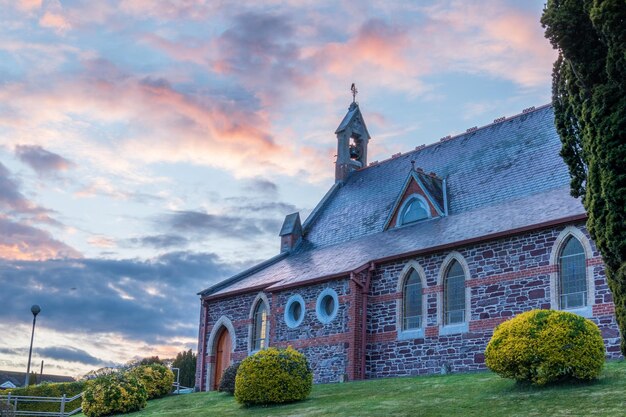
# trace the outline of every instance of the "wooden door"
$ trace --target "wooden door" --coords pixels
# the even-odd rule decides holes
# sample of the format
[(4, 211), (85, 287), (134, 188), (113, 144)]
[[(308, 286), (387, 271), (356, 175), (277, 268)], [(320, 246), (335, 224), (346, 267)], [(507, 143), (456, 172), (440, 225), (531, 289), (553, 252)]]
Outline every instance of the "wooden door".
[(223, 372), (230, 365), (231, 359), (231, 355), (232, 343), (230, 335), (227, 329), (224, 328), (220, 334), (217, 341), (216, 350), (216, 358), (215, 371), (214, 384), (213, 389), (216, 390), (219, 386)]

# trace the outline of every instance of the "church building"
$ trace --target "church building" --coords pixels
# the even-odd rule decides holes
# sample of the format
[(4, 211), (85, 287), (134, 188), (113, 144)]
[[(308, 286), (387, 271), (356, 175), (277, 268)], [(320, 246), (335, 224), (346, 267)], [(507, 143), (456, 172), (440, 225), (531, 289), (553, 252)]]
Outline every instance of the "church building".
[(559, 155), (561, 144), (555, 128), (552, 106), (532, 107), (513, 117), (496, 119), (492, 124), (393, 155), (389, 160), (368, 162), (369, 133), (359, 105), (354, 101), (335, 132), (338, 144), (334, 184), (303, 223), (298, 213), (287, 214), (280, 232), (280, 254), (200, 292), (201, 303), (196, 388), (214, 391), (226, 366), (269, 346), (292, 347), (307, 355), (317, 383), (485, 369), (484, 351), (496, 325), (529, 309), (556, 309), (570, 311), (593, 320), (601, 329), (608, 359), (619, 357), (619, 333), (601, 256), (585, 227), (587, 215), (580, 201), (570, 195), (568, 168)]

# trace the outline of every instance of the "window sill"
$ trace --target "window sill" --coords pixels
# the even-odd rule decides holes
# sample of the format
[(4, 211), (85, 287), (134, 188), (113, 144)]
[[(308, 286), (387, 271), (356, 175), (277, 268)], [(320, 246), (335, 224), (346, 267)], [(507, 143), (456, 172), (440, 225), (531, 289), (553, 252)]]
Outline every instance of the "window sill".
[(439, 333), (439, 335), (451, 335), (456, 334), (467, 333), (469, 330), (469, 324), (466, 322), (462, 323), (448, 325), (444, 325), (440, 326)]
[(420, 329), (414, 329), (410, 330), (398, 331), (398, 335), (397, 340), (409, 340), (423, 338), (425, 337), (424, 329), (422, 328)]
[(585, 318), (589, 318), (593, 317), (592, 306), (584, 306), (586, 307), (582, 307), (573, 309), (564, 309), (561, 311), (565, 311), (576, 314)]

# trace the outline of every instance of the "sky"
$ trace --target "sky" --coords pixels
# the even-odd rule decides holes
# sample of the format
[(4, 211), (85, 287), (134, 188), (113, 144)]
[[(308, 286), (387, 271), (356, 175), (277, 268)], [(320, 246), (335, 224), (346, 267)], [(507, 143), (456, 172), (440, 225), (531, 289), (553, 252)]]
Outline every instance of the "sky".
[(371, 137), (368, 154), (371, 162), (417, 147), (550, 101), (551, 66), (556, 57), (538, 24), (544, 1), (326, 1), (118, 0), (104, 1), (0, 0), (0, 370), (25, 371), (32, 323), (31, 304), (40, 305), (33, 351), (34, 368), (44, 360), (46, 373), (80, 376), (88, 371), (148, 356), (170, 357), (197, 344), (199, 305), (197, 292), (279, 252), (279, 230), (285, 215), (298, 211), (304, 220), (334, 182), (335, 130), (352, 100), (350, 84), (357, 83), (357, 98)]

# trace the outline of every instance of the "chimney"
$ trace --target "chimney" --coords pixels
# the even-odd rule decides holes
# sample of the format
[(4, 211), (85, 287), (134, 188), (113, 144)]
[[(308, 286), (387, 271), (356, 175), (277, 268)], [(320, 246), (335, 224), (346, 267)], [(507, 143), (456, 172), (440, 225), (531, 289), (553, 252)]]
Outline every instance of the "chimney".
[(281, 238), (280, 253), (291, 252), (299, 243), (302, 237), (302, 229), (299, 212), (295, 212), (286, 216), (279, 235)]

